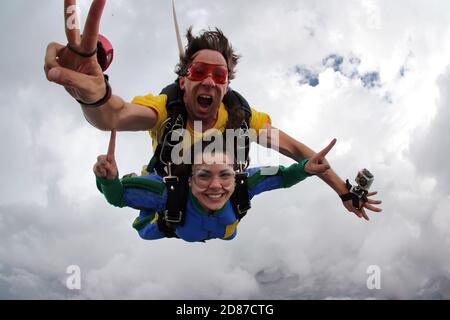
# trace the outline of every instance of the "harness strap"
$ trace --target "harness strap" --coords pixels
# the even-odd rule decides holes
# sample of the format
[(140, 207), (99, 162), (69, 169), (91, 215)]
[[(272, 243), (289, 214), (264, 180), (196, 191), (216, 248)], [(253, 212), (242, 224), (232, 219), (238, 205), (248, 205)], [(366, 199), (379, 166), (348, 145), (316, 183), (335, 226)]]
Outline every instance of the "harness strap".
[[(238, 165), (240, 166), (239, 170), (236, 174), (235, 180), (236, 182), (235, 190), (231, 198), (232, 205), (237, 219), (239, 221), (244, 218), (251, 206), (251, 204), (248, 193), (248, 174), (245, 170), (249, 162), (250, 140), (248, 132), (250, 125), (251, 113), (251, 109), (248, 103), (244, 97), (236, 91), (229, 89), (223, 100), (226, 106), (234, 106), (238, 105), (240, 110), (244, 113), (244, 119), (239, 129), (244, 133), (240, 136), (235, 136), (233, 143), (234, 143), (235, 153), (237, 157), (240, 157), (240, 153), (238, 149), (244, 149), (245, 151), (243, 161), (238, 161)], [(240, 140), (244, 138), (244, 141)]]
[(183, 177), (170, 176), (163, 178), (166, 185), (168, 195), (166, 209), (164, 212), (164, 218), (167, 223), (175, 225), (179, 225), (184, 223), (184, 212), (186, 204), (186, 201), (180, 201), (183, 199), (187, 199), (187, 195), (188, 195), (186, 186), (187, 182)]
[(233, 209), (235, 213), (237, 220), (239, 221), (247, 215), (247, 211), (251, 208), (251, 204), (248, 193), (248, 172), (238, 172), (235, 179), (236, 183), (235, 190), (231, 198)]
[(243, 96), (239, 93), (229, 88), (227, 93), (224, 97), (223, 99), (223, 103), (228, 106), (232, 105), (236, 105), (240, 106), (240, 110), (244, 111), (245, 113), (245, 120), (249, 125), (250, 121), (251, 113), (251, 109), (249, 104)]
[[(168, 237), (176, 237), (175, 228), (179, 225), (183, 225), (185, 218), (185, 212), (189, 188), (188, 183), (188, 176), (174, 176), (167, 170), (167, 166), (171, 161), (171, 153), (174, 145), (180, 141), (171, 136), (167, 137), (167, 135), (172, 135), (174, 126), (178, 129), (184, 129), (187, 122), (187, 114), (183, 99), (183, 93), (176, 82), (163, 89), (161, 93), (167, 95), (167, 102), (166, 106), (168, 117), (166, 122), (160, 130), (163, 130), (160, 140), (154, 154), (147, 167), (149, 173), (156, 171), (160, 176), (165, 177), (164, 180), (168, 193), (167, 203), (165, 212), (159, 215), (158, 224), (161, 231)], [(245, 216), (251, 205), (248, 194), (247, 174), (244, 169), (236, 173), (236, 188), (234, 193), (231, 198), (232, 204), (236, 217), (239, 221)], [(245, 119), (241, 125), (241, 130), (248, 133), (251, 114), (251, 109), (247, 101), (237, 92), (229, 89), (223, 100), (226, 106), (239, 106), (241, 110), (245, 113)], [(245, 162), (248, 163), (248, 159), (250, 144), (248, 134), (244, 136)], [(234, 142), (234, 146), (237, 147), (237, 136)], [(181, 121), (182, 125), (178, 125)]]
[(168, 142), (165, 146), (166, 137), (176, 125), (178, 129), (183, 129), (183, 127), (186, 123), (187, 119), (187, 114), (184, 105), (182, 92), (177, 83), (174, 82), (163, 89), (160, 94), (167, 96), (167, 100), (166, 109), (168, 114), (167, 119), (160, 130), (162, 130), (161, 139), (158, 143), (153, 156), (150, 160), (147, 166), (147, 172), (151, 173), (151, 172), (156, 171), (161, 176), (166, 176), (168, 172), (165, 172), (165, 165), (163, 162), (167, 163), (171, 162), (171, 154), (174, 144), (180, 142), (180, 140), (174, 140), (175, 137), (170, 134), (168, 138)]
[(167, 224), (163, 215), (159, 215), (158, 218), (157, 223), (159, 230), (163, 233), (166, 238), (180, 238), (176, 235), (175, 231), (175, 228)]
[(168, 194), (165, 211), (159, 215), (158, 224), (160, 231), (164, 233), (167, 238), (178, 238), (175, 232), (176, 226), (184, 224), (186, 206), (188, 194), (188, 176), (173, 176), (171, 172), (171, 155), (173, 147), (176, 143), (180, 143), (180, 140), (176, 140), (174, 134), (175, 130), (183, 130), (187, 119), (187, 114), (184, 105), (182, 92), (177, 83), (173, 83), (162, 90), (161, 94), (167, 95), (167, 102), (166, 107), (168, 116), (166, 121), (160, 130), (163, 130), (161, 137), (154, 154), (147, 167), (148, 172), (156, 171), (160, 176), (164, 177), (164, 181)]

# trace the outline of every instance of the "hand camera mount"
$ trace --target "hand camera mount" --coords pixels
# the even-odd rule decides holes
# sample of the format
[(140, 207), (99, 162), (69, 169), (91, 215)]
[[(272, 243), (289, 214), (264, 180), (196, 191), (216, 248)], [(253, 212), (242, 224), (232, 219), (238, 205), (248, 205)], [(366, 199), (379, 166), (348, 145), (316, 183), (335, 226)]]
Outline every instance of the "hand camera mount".
[(374, 180), (374, 177), (367, 168), (359, 171), (355, 180), (358, 185), (354, 186), (350, 183), (348, 179), (346, 181), (346, 186), (349, 192), (346, 194), (339, 196), (344, 202), (352, 199), (352, 203), (355, 208), (361, 209), (364, 203), (368, 202), (367, 196), (370, 188)]

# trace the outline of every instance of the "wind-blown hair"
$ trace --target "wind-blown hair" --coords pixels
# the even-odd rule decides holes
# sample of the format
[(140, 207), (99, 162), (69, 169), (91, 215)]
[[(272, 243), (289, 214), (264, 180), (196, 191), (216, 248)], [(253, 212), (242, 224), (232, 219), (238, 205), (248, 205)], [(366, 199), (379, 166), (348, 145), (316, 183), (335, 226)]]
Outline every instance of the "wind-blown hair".
[(175, 71), (178, 76), (186, 76), (188, 67), (192, 63), (194, 55), (199, 51), (205, 49), (214, 50), (220, 52), (226, 61), (229, 75), (228, 74), (229, 81), (235, 78), (235, 68), (239, 60), (240, 56), (235, 53), (233, 47), (220, 29), (216, 28), (213, 30), (203, 30), (198, 37), (194, 37), (192, 33), (192, 25), (188, 30), (186, 36), (188, 43), (186, 47), (184, 56), (180, 57), (180, 60), (176, 67)]

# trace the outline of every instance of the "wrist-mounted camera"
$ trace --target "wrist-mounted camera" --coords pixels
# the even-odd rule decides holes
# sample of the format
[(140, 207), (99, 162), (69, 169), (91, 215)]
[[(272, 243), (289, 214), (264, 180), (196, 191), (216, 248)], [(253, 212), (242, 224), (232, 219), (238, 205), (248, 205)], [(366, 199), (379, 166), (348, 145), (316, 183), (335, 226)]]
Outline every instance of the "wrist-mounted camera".
[(344, 202), (348, 200), (352, 200), (352, 205), (360, 210), (364, 203), (368, 202), (367, 196), (370, 188), (374, 180), (374, 177), (367, 168), (359, 171), (357, 175), (355, 180), (357, 184), (355, 186), (350, 183), (348, 179), (346, 181), (346, 185), (349, 192), (339, 197), (344, 201)]

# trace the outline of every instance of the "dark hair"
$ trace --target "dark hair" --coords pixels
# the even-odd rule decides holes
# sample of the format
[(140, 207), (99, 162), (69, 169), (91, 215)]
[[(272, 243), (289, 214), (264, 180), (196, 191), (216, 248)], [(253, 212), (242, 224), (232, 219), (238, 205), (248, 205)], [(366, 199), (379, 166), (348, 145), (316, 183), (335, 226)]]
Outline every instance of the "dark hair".
[(199, 154), (203, 154), (208, 147), (212, 146), (216, 139), (220, 137), (222, 139), (222, 147), (218, 149), (214, 148), (210, 150), (213, 157), (217, 153), (222, 153), (229, 158), (232, 162), (233, 168), (237, 170), (236, 158), (234, 146), (232, 142), (228, 141), (222, 136), (214, 136), (211, 141), (207, 141), (202, 139), (193, 144), (190, 149), (190, 155), (191, 163), (194, 164), (195, 159)]
[(229, 74), (229, 81), (235, 78), (235, 68), (239, 60), (240, 56), (235, 53), (230, 43), (221, 30), (215, 27), (215, 31), (211, 30), (203, 30), (198, 37), (194, 37), (192, 33), (192, 25), (188, 30), (186, 36), (188, 43), (186, 47), (184, 56), (180, 57), (180, 60), (176, 67), (175, 73), (179, 76), (186, 76), (188, 66), (193, 62), (193, 57), (198, 51), (206, 49), (214, 50), (220, 52), (226, 61)]

